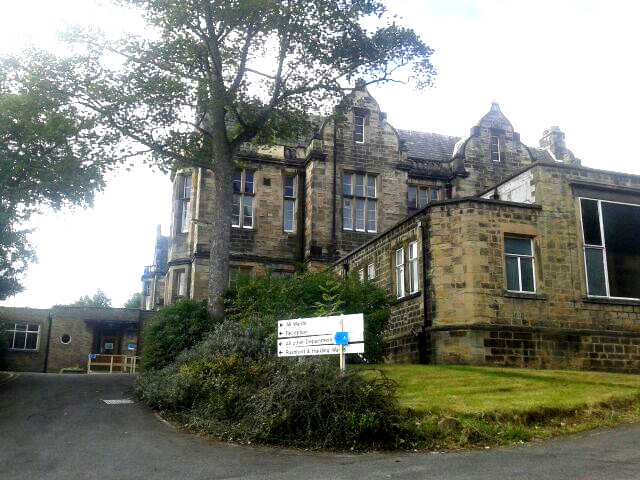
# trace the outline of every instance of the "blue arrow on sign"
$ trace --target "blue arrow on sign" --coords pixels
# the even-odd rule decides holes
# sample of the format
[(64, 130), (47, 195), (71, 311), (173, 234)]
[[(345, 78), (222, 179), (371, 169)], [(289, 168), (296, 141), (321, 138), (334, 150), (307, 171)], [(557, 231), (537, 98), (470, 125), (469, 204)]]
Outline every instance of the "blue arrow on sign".
[(346, 345), (349, 343), (348, 338), (348, 332), (337, 332), (334, 337), (334, 338), (336, 345)]

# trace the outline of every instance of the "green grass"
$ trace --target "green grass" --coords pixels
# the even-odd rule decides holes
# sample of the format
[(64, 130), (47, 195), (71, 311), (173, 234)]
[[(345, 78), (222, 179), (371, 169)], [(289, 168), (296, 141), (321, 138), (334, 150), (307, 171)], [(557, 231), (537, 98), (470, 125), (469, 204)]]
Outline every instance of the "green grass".
[(1, 383), (6, 380), (10, 377), (9, 373), (4, 372), (0, 372), (0, 383)]
[(376, 365), (387, 376), (398, 383), (398, 396), (402, 406), (421, 413), (436, 412), (447, 412), (461, 414), (482, 414), (498, 412), (510, 413), (544, 409), (568, 410), (640, 395), (640, 376), (620, 374), (588, 372), (452, 366), (402, 365)]
[(518, 443), (597, 428), (614, 426), (620, 423), (640, 421), (640, 376), (607, 373), (457, 366), (395, 365), (363, 366), (365, 375), (375, 375), (377, 369), (398, 383), (397, 396), (401, 407), (417, 429), (417, 438), (422, 438), (411, 448), (434, 449), (457, 449)]

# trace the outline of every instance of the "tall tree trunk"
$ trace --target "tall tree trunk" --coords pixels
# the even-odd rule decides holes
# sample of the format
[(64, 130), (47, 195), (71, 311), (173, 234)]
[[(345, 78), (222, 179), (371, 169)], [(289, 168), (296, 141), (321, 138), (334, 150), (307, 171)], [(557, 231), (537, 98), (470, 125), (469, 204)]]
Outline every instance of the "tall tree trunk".
[(213, 206), (210, 245), (210, 254), (208, 278), (208, 288), (209, 292), (208, 303), (209, 314), (220, 317), (224, 315), (224, 308), (223, 299), (229, 283), (229, 261), (231, 241), (231, 221), (233, 189), (232, 185), (233, 177), (233, 154), (225, 148), (213, 148), (216, 152), (212, 170), (214, 174), (213, 189)]

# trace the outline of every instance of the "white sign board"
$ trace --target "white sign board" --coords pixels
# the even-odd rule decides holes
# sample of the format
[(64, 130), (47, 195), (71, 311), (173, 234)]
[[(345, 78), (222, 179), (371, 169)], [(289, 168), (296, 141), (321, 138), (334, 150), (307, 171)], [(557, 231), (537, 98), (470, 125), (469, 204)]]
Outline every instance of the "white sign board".
[[(323, 355), (346, 353), (364, 353), (364, 325), (363, 314), (353, 314), (349, 315), (342, 315), (285, 320), (278, 321), (278, 357), (290, 356)], [(344, 349), (335, 341), (337, 332), (347, 332), (348, 345), (343, 345)]]
[[(278, 357), (296, 356), (319, 355), (341, 354), (341, 345), (327, 345), (325, 346), (295, 347), (278, 348)], [(344, 353), (364, 353), (364, 345), (363, 341), (358, 343), (349, 344), (344, 346)]]
[(298, 319), (284, 320), (278, 322), (278, 338), (294, 337), (315, 335), (332, 334), (341, 331), (345, 331), (351, 333), (362, 332), (364, 328), (363, 314), (346, 315), (325, 317), (318, 317)]

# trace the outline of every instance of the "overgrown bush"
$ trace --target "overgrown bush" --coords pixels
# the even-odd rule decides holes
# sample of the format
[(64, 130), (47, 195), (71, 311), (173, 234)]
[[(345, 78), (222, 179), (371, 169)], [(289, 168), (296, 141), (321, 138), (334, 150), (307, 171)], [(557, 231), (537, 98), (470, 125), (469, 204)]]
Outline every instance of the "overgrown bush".
[(194, 430), (207, 432), (221, 438), (309, 447), (359, 448), (408, 446), (413, 440), (415, 433), (399, 412), (395, 394), (395, 383), (383, 376), (363, 376), (352, 370), (341, 376), (335, 358), (277, 359), (265, 343), (264, 331), (231, 320), (217, 325), (206, 339), (193, 349), (182, 353), (175, 362), (160, 370), (145, 372), (137, 381), (136, 390), (139, 397), (155, 408), (171, 411), (182, 424)]
[(275, 347), (276, 339), (276, 320), (338, 314), (364, 313), (365, 323), (365, 360), (372, 364), (382, 360), (384, 343), (382, 335), (389, 318), (388, 299), (385, 292), (368, 282), (362, 283), (353, 275), (343, 279), (327, 272), (298, 274), (294, 278), (262, 277), (240, 277), (228, 294), (226, 301), (226, 310), (227, 318), (264, 330), (268, 342)]
[(205, 335), (213, 328), (216, 320), (210, 317), (206, 308), (206, 303), (190, 300), (181, 300), (172, 305), (159, 311), (145, 328), (144, 335), (142, 358), (142, 365), (145, 370), (156, 370), (164, 367), (174, 361), (178, 354), (184, 350), (192, 347), (202, 340)]

